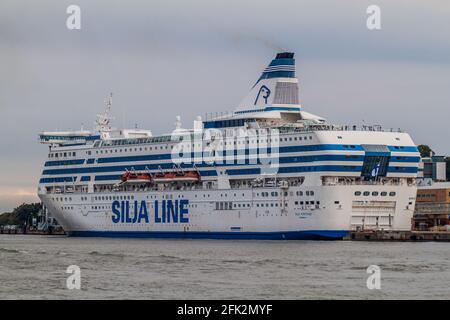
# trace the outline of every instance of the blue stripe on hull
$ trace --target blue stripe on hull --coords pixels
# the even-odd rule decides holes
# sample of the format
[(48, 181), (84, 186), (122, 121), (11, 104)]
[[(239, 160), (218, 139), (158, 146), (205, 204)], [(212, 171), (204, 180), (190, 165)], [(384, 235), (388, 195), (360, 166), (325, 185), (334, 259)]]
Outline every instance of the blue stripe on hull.
[(263, 232), (179, 232), (173, 231), (175, 232), (152, 231), (147, 232), (133, 231), (73, 231), (67, 232), (68, 236), (79, 237), (103, 237), (136, 238), (171, 238), (194, 239), (236, 239), (259, 240), (342, 240), (348, 233), (348, 231), (342, 230), (313, 230), (309, 231)]
[[(330, 150), (335, 151), (365, 151), (360, 145), (350, 145), (328, 144), (322, 144), (318, 145), (286, 146), (281, 146), (277, 149), (275, 148), (274, 152), (279, 153), (286, 153), (314, 151), (326, 151)], [(172, 153), (167, 154), (143, 155), (128, 156), (102, 157), (98, 158), (98, 163), (109, 163), (128, 162), (143, 161), (166, 160), (172, 159)], [(46, 161), (44, 167), (84, 164), (85, 159), (75, 159), (71, 160)], [(416, 146), (388, 146), (388, 149), (393, 152), (419, 152)], [(258, 154), (258, 149), (241, 149), (232, 151), (234, 155), (238, 155)], [(190, 155), (185, 155), (192, 159), (206, 156), (202, 152), (198, 153), (191, 152)], [(221, 151), (216, 154), (220, 156), (225, 156), (225, 151)], [(268, 145), (267, 153), (272, 153), (272, 149)], [(87, 164), (92, 163), (94, 159), (88, 159)], [(121, 145), (120, 147), (125, 147), (125, 145)], [(402, 158), (406, 158), (406, 156), (401, 156)], [(416, 162), (414, 159), (412, 162)]]

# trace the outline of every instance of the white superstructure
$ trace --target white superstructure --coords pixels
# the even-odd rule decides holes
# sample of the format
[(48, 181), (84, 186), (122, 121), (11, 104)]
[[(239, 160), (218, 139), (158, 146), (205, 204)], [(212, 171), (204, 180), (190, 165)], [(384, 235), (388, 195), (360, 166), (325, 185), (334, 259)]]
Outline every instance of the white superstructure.
[(178, 118), (173, 134), (156, 136), (147, 130), (112, 129), (109, 115), (111, 104), (109, 100), (104, 114), (98, 115), (96, 132), (53, 132), (40, 134), (41, 141), (50, 145), (38, 191), (40, 199), (69, 235), (90, 236), (178, 237), (265, 239), (340, 239), (353, 229), (409, 230), (415, 203), (416, 191), (415, 181), (419, 159), (417, 148), (408, 134), (375, 126), (358, 127), (331, 124), (323, 118), (304, 111), (299, 100), (293, 53), (284, 52), (278, 54), (264, 71), (247, 96), (234, 112), (196, 121), (193, 129), (182, 129)]

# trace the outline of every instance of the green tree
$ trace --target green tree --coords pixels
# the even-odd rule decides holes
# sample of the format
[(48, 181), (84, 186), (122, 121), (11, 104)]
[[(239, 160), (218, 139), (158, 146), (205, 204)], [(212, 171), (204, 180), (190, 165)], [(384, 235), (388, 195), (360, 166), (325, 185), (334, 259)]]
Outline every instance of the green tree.
[(0, 215), (0, 225), (23, 225), (24, 223), (31, 224), (32, 219), (37, 217), (37, 215), (42, 206), (40, 203), (36, 203), (26, 204), (25, 203), (15, 208), (11, 213), (4, 213)]
[(420, 153), (421, 157), (429, 157), (432, 150), (428, 145), (420, 145), (419, 144), (418, 149)]

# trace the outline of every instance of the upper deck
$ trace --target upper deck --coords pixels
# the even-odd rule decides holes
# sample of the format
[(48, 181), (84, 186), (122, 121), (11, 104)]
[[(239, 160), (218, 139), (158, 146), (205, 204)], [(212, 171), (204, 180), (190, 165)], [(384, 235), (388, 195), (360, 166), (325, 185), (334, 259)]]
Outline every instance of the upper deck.
[(234, 112), (194, 120), (193, 129), (182, 129), (179, 117), (171, 134), (153, 136), (150, 130), (132, 129), (114, 129), (111, 125), (111, 97), (106, 103), (106, 111), (99, 115), (94, 133), (87, 132), (47, 133), (41, 136), (43, 143), (51, 144), (49, 156), (40, 180), (41, 184), (81, 184), (112, 185), (118, 182), (122, 174), (128, 170), (139, 170), (153, 173), (165, 170), (172, 170), (174, 166), (192, 169), (194, 165), (199, 171), (203, 181), (210, 182), (250, 180), (267, 173), (266, 168), (273, 169), (270, 174), (287, 179), (311, 176), (318, 179), (322, 176), (355, 177), (369, 180), (375, 177), (416, 178), (419, 153), (410, 136), (398, 129), (384, 129), (379, 125), (365, 126), (331, 124), (323, 118), (305, 111), (299, 101), (293, 54), (279, 54), (264, 71), (249, 93)]

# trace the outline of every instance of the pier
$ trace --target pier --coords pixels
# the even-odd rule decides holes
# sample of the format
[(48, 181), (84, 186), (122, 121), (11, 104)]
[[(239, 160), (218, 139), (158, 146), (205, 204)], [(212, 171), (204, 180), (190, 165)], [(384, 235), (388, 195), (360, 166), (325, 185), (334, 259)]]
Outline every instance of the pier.
[(5, 228), (2, 226), (0, 226), (0, 234), (21, 235), (66, 235), (65, 231), (61, 228), (50, 228), (43, 230), (34, 229), (26, 228)]
[(351, 231), (347, 237), (343, 240), (362, 241), (425, 241), (435, 241), (450, 242), (450, 232), (440, 231)]

